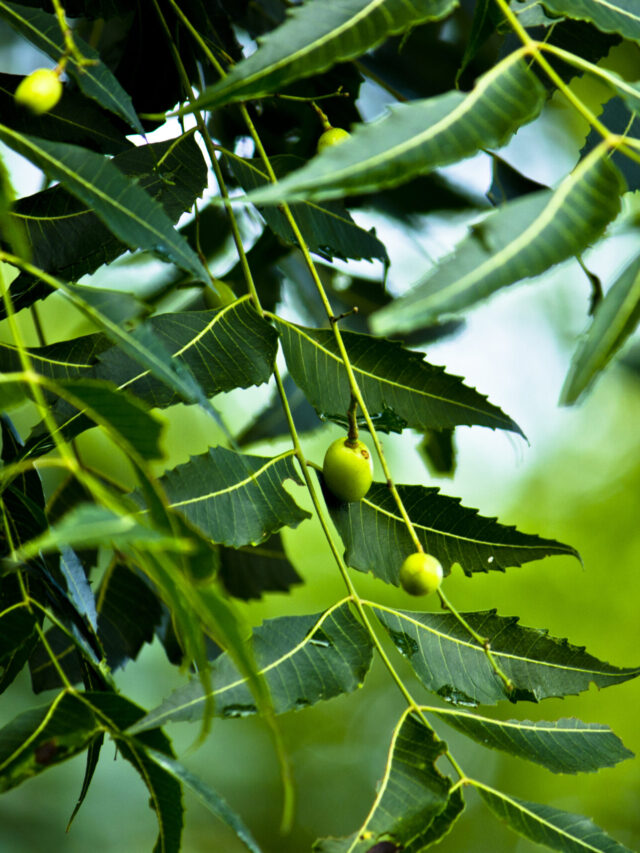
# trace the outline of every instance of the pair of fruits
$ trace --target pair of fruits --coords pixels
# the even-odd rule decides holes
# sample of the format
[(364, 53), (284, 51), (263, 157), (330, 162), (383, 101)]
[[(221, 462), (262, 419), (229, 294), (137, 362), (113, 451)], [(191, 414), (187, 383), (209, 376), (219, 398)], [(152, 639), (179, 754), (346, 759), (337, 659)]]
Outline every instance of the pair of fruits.
[(63, 87), (58, 73), (54, 69), (41, 68), (31, 73), (21, 81), (14, 94), (14, 98), (17, 103), (27, 108), (37, 115), (43, 114), (51, 110), (58, 102), (62, 95)]
[[(365, 497), (372, 483), (373, 469), (371, 454), (365, 444), (357, 439), (339, 438), (330, 445), (325, 454), (323, 468), (323, 477), (330, 491), (342, 501), (355, 502)], [(434, 556), (423, 552), (414, 552), (404, 560), (399, 573), (400, 584), (407, 593), (414, 595), (426, 595), (438, 589), (443, 577), (442, 565)]]

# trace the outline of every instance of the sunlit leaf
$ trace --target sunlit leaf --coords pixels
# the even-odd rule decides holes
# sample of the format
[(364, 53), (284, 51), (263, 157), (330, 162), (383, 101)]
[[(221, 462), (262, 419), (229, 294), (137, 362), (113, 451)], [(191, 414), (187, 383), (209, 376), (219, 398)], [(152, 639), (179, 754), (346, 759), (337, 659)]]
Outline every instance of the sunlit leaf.
[(452, 614), (408, 612), (374, 606), (375, 611), (397, 648), (408, 660), (424, 686), (451, 703), (464, 705), (493, 704), (503, 699), (537, 701), (546, 698), (576, 694), (585, 690), (594, 682), (600, 688), (624, 682), (640, 675), (640, 667), (619, 668), (598, 660), (580, 647), (572, 645), (566, 640), (549, 636), (547, 631), (519, 626), (517, 617), (499, 617), (494, 610), (463, 614), (465, 620), (480, 636), (488, 639), (494, 659), (514, 685), (513, 691), (509, 693), (491, 666), (483, 647), (479, 645)]
[(640, 320), (640, 257), (635, 257), (626, 267), (598, 306), (591, 326), (580, 343), (575, 354), (561, 394), (561, 402), (568, 404), (575, 402), (587, 389), (604, 368), (634, 330)]
[(543, 5), (550, 13), (588, 21), (592, 23), (604, 32), (615, 32), (631, 40), (640, 40), (640, 9), (635, 0), (543, 0)]
[(503, 146), (519, 126), (535, 118), (544, 103), (544, 90), (519, 52), (509, 56), (481, 78), (471, 94), (454, 91), (432, 98), (392, 107), (388, 115), (368, 125), (357, 125), (350, 139), (328, 149), (305, 166), (270, 188), (254, 192), (248, 197), (255, 203), (272, 203), (282, 200), (335, 198), (405, 183), (415, 176), (469, 157), (482, 148), (491, 148)]
[(399, 0), (323, 0), (322, 4), (309, 3), (299, 8), (291, 6), (288, 19), (271, 34), (263, 39), (258, 50), (250, 57), (241, 63), (222, 81), (207, 89), (197, 100), (184, 110), (201, 109), (258, 97), (283, 88), (289, 82), (324, 71), (334, 64), (363, 54), (391, 35), (399, 33), (415, 25), (444, 17), (456, 7), (458, 0), (412, 0), (411, 4)]
[(404, 296), (375, 314), (371, 322), (378, 333), (387, 333), (393, 330), (410, 330), (450, 312), (460, 311), (498, 290), (521, 279), (537, 275), (583, 250), (598, 237), (619, 211), (622, 179), (617, 169), (608, 161), (606, 149), (601, 145), (588, 155), (555, 191), (534, 193), (501, 206), (472, 228), (471, 233), (450, 256), (438, 264)]

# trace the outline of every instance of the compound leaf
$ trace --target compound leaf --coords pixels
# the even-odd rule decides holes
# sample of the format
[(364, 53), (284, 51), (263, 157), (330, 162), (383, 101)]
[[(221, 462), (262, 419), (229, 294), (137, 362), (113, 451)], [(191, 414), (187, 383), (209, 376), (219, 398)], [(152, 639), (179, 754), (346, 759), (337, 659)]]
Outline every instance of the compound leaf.
[(465, 620), (480, 636), (488, 639), (495, 661), (515, 687), (510, 693), (490, 665), (485, 651), (460, 624), (454, 615), (449, 613), (423, 613), (384, 609), (374, 605), (375, 612), (399, 651), (407, 658), (423, 685), (451, 703), (464, 705), (493, 704), (507, 698), (513, 701), (525, 700), (537, 702), (545, 698), (577, 694), (587, 689), (592, 682), (600, 688), (624, 682), (639, 675), (640, 667), (619, 668), (599, 660), (587, 653), (583, 647), (573, 646), (565, 639), (550, 637), (547, 631), (519, 626), (517, 617), (499, 617), (494, 610), (464, 613)]
[(389, 36), (400, 33), (418, 24), (445, 17), (457, 6), (457, 0), (413, 0), (409, 3), (398, 0), (325, 0), (320, 4), (309, 3), (299, 8), (290, 8), (287, 20), (271, 34), (263, 39), (258, 50), (249, 58), (238, 64), (226, 78), (205, 90), (197, 100), (184, 108), (183, 112), (217, 106), (262, 96), (281, 89), (290, 82), (325, 71), (336, 63), (364, 54)]
[[(361, 686), (371, 664), (372, 650), (370, 637), (350, 611), (348, 604), (342, 603), (323, 613), (298, 616), (285, 616), (267, 620), (254, 630), (252, 644), (258, 675), (264, 679), (270, 691), (275, 714), (303, 708), (338, 695), (355, 690)], [(207, 700), (213, 700), (214, 714), (224, 717), (239, 717), (257, 713), (257, 709), (246, 679), (241, 673), (226, 652), (211, 664), (211, 695), (204, 695), (201, 682), (195, 680), (180, 688), (136, 725), (132, 732), (163, 725), (170, 721), (187, 720), (192, 721), (202, 719)]]
[[(439, 559), (447, 576), (454, 563), (459, 563), (466, 575), (493, 570), (503, 571), (508, 567), (554, 555), (579, 555), (573, 548), (557, 541), (522, 533), (514, 527), (500, 524), (496, 519), (480, 516), (475, 509), (462, 506), (459, 499), (441, 494), (438, 488), (399, 484), (398, 490), (424, 548)], [(334, 499), (329, 505), (332, 518), (346, 546), (345, 558), (349, 566), (364, 572), (369, 572), (388, 583), (399, 585), (399, 570), (404, 559), (416, 550), (387, 485), (375, 482), (363, 500), (353, 503), (339, 503)]]

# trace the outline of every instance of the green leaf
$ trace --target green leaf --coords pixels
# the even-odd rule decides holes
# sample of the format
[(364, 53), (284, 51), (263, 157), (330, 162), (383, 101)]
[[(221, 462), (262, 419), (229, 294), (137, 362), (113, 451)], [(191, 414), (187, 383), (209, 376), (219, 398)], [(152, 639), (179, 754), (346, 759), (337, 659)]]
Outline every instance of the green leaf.
[[(285, 616), (267, 620), (254, 630), (252, 644), (259, 675), (264, 678), (270, 691), (275, 714), (297, 710), (360, 688), (371, 664), (372, 650), (370, 636), (351, 613), (348, 604), (343, 602), (323, 613), (298, 616)], [(132, 733), (162, 725), (170, 721), (198, 720), (202, 718), (207, 699), (213, 700), (215, 715), (223, 717), (240, 717), (256, 713), (257, 709), (246, 678), (242, 676), (227, 653), (214, 660), (211, 669), (212, 688), (210, 696), (203, 695), (202, 684), (196, 680), (177, 690), (163, 703), (144, 717), (133, 729)]]
[(0, 792), (8, 790), (40, 773), (52, 765), (57, 764), (83, 751), (98, 732), (99, 726), (90, 708), (75, 696), (62, 692), (49, 705), (22, 712), (0, 730)]
[(521, 800), (490, 788), (484, 785), (476, 784), (475, 786), (485, 802), (495, 814), (517, 832), (537, 843), (565, 853), (634, 853), (630, 849), (618, 843), (586, 817), (547, 806)]
[(543, 6), (551, 13), (555, 15), (565, 15), (570, 18), (588, 21), (603, 31), (618, 33), (624, 37), (633, 40), (640, 41), (640, 8), (635, 0), (543, 0)]
[[(250, 297), (246, 296), (218, 310), (162, 314), (149, 320), (148, 327), (169, 353), (175, 362), (187, 368), (207, 397), (236, 388), (245, 388), (267, 382), (273, 372), (278, 344), (277, 333), (269, 323), (260, 317), (253, 307)], [(155, 408), (168, 406), (180, 401), (181, 397), (176, 390), (145, 372), (140, 372), (133, 359), (116, 347), (100, 354), (95, 375), (108, 377), (144, 400)]]
[[(59, 185), (18, 200), (13, 209), (15, 220), (23, 225), (31, 246), (31, 261), (37, 267), (70, 280), (77, 280), (83, 275), (92, 273), (102, 264), (109, 263), (127, 250), (127, 244), (118, 239), (93, 211), (63, 187)], [(175, 224), (182, 213), (190, 209), (207, 185), (207, 169), (201, 152), (191, 132), (177, 138), (138, 147), (120, 154), (110, 161), (122, 174), (131, 178), (162, 206), (169, 219)], [(16, 311), (47, 295), (51, 290), (50, 286), (38, 278), (23, 272), (11, 284), (11, 294)]]
[[(519, 532), (515, 527), (500, 524), (495, 518), (481, 517), (476, 509), (461, 506), (459, 499), (441, 494), (436, 487), (399, 485), (398, 491), (425, 550), (439, 559), (447, 576), (455, 563), (459, 563), (467, 576), (477, 572), (498, 571), (551, 555), (578, 555), (574, 549), (557, 541)], [(348, 504), (332, 501), (329, 507), (331, 516), (346, 547), (345, 559), (350, 566), (364, 572), (370, 572), (386, 582), (399, 585), (399, 570), (405, 558), (416, 550), (398, 510), (395, 501), (385, 483), (374, 483), (363, 500)]]
[(159, 730), (142, 733), (137, 740), (121, 734), (144, 715), (144, 711), (125, 697), (109, 692), (82, 694), (91, 704), (102, 723), (115, 741), (122, 756), (134, 766), (151, 795), (149, 804), (155, 813), (158, 823), (158, 836), (153, 853), (180, 853), (183, 822), (182, 790), (179, 781), (158, 762), (146, 753), (149, 748), (172, 759), (174, 755), (169, 739)]
[(400, 0), (323, 0), (322, 4), (308, 3), (299, 8), (290, 8), (287, 20), (271, 34), (263, 39), (258, 50), (250, 57), (237, 65), (225, 79), (206, 89), (198, 99), (181, 112), (186, 112), (259, 97), (281, 89), (292, 81), (320, 73), (335, 64), (362, 55), (392, 35), (400, 33), (415, 25), (445, 17), (457, 6), (457, 0), (412, 0), (411, 4)]
[(8, 687), (24, 665), (37, 639), (35, 616), (24, 598), (16, 577), (12, 575), (0, 576), (0, 694)]
[(293, 451), (289, 451), (272, 458), (237, 453), (222, 447), (215, 447), (166, 473), (159, 481), (167, 496), (168, 505), (186, 517), (188, 521), (215, 542), (236, 547), (259, 543), (285, 525), (295, 527), (310, 514), (299, 507), (284, 488), (284, 480), (291, 479), (298, 484), (303, 484), (295, 468)]
[[(474, 389), (464, 385), (460, 377), (445, 373), (444, 369), (425, 362), (423, 353), (407, 350), (399, 343), (351, 332), (341, 332), (355, 376), (370, 414), (374, 417), (392, 410), (404, 425), (421, 430), (429, 428), (446, 428), (460, 424), (485, 426), (509, 430), (522, 434), (517, 424)], [(273, 320), (280, 334), (287, 365), (293, 379), (319, 413), (331, 418), (344, 418), (349, 407), (351, 396), (347, 373), (332, 330), (304, 328), (273, 316)]]
[(238, 549), (220, 548), (220, 578), (229, 595), (245, 600), (260, 598), (264, 592), (277, 591), (288, 592), (292, 585), (301, 583), (302, 579), (298, 574), (286, 555), (281, 535), (276, 533), (259, 546), (249, 546)]
[(575, 352), (561, 395), (561, 402), (565, 404), (574, 403), (587, 389), (624, 343), (640, 321), (640, 256), (636, 256), (626, 267), (598, 306), (591, 326)]
[(86, 574), (82, 564), (73, 550), (69, 548), (62, 548), (60, 560), (60, 572), (66, 583), (69, 600), (78, 613), (85, 619), (94, 632), (97, 630), (97, 615), (95, 598)]
[(355, 834), (346, 839), (322, 839), (314, 844), (314, 853), (367, 853), (375, 848), (376, 843), (391, 842), (393, 850), (399, 849), (405, 853), (418, 853), (426, 848), (433, 822), (444, 812), (449, 800), (450, 780), (438, 771), (435, 764), (446, 750), (446, 744), (438, 740), (433, 731), (414, 715), (405, 712), (394, 730), (385, 768), (374, 803), (364, 822)]
[(464, 705), (493, 704), (506, 698), (515, 701), (525, 700), (537, 702), (545, 698), (578, 694), (594, 683), (600, 688), (618, 684), (640, 675), (639, 667), (622, 669), (600, 661), (585, 652), (584, 647), (573, 646), (565, 639), (550, 637), (547, 631), (519, 626), (517, 617), (499, 617), (494, 610), (462, 614), (466, 621), (477, 633), (489, 639), (494, 659), (514, 685), (514, 690), (508, 694), (502, 681), (493, 670), (483, 647), (477, 644), (452, 613), (423, 613), (391, 610), (374, 605), (375, 612), (398, 649), (408, 660), (424, 686), (451, 703)]
[(373, 316), (371, 322), (376, 332), (385, 334), (393, 330), (410, 330), (445, 314), (462, 310), (498, 290), (521, 279), (537, 275), (558, 263), (580, 253), (601, 235), (606, 226), (619, 212), (622, 181), (619, 171), (609, 162), (606, 148), (602, 144), (590, 153), (556, 190), (534, 193), (503, 205), (472, 228), (472, 234), (465, 239), (451, 256), (440, 263), (407, 294)]
[(117, 154), (130, 149), (134, 146), (95, 102), (79, 93), (72, 91), (65, 85), (61, 101), (50, 111), (42, 115), (33, 114), (17, 104), (14, 99), (14, 92), (24, 76), (0, 73), (0, 114), (5, 122), (16, 131), (55, 141), (72, 143), (104, 154)]
[[(305, 202), (292, 205), (291, 212), (309, 249), (331, 260), (334, 255), (342, 259), (378, 259), (385, 265), (390, 264), (386, 249), (373, 231), (367, 231), (359, 227), (341, 203), (337, 202), (322, 204)], [(269, 178), (260, 159), (246, 160), (234, 157), (229, 164), (246, 192), (269, 185)], [(283, 212), (275, 207), (267, 206), (258, 208), (269, 227), (282, 239), (290, 244), (297, 245), (297, 241), (289, 223)], [(294, 170), (295, 166), (304, 163), (302, 159), (289, 155), (281, 155), (270, 158), (271, 165), (278, 179)]]
[[(122, 118), (139, 133), (144, 132), (128, 95), (110, 70), (101, 60), (99, 54), (74, 32), (74, 42), (84, 58), (92, 60), (91, 64), (81, 65), (72, 53), (68, 58), (66, 70), (75, 80), (83, 92), (89, 97), (94, 99), (104, 107)], [(57, 20), (55, 16), (41, 11), (0, 0), (0, 17), (5, 19), (13, 28), (22, 34), (40, 50), (47, 54), (57, 63), (65, 52), (64, 38)]]
[(199, 801), (218, 818), (233, 830), (239, 839), (251, 853), (261, 853), (260, 849), (252, 835), (241, 819), (218, 793), (178, 762), (166, 755), (148, 747), (145, 751), (146, 756), (156, 763), (183, 785), (189, 788)]
[(438, 710), (436, 714), (448, 724), (484, 746), (506, 752), (517, 757), (536, 762), (556, 773), (592, 772), (604, 767), (611, 767), (621, 761), (634, 756), (608, 726), (596, 724), (587, 724), (575, 718), (561, 719), (557, 721), (495, 720), (460, 711)]
[(193, 275), (197, 281), (209, 282), (209, 276), (196, 254), (186, 241), (176, 230), (161, 205), (133, 181), (128, 179), (105, 157), (77, 146), (46, 141), (20, 134), (0, 123), (0, 140), (42, 169), (51, 179), (60, 181), (66, 189), (90, 207), (116, 237), (132, 249), (140, 248), (155, 252)]
[(392, 107), (388, 115), (368, 125), (356, 125), (351, 138), (326, 150), (307, 165), (271, 188), (252, 193), (248, 200), (261, 204), (294, 199), (325, 199), (366, 192), (405, 183), (415, 176), (464, 159), (483, 149), (503, 146), (518, 127), (532, 120), (539, 112), (545, 100), (544, 89), (524, 60), (521, 52), (515, 52), (481, 78), (470, 94), (454, 91), (432, 98)]
[(106, 508), (91, 504), (82, 504), (63, 517), (57, 524), (53, 525), (41, 536), (28, 542), (12, 553), (11, 559), (15, 561), (25, 560), (42, 552), (56, 551), (64, 546), (79, 549), (104, 545), (110, 545), (124, 550), (130, 545), (149, 550), (187, 552), (192, 548), (189, 540), (166, 535), (144, 526), (137, 521), (133, 515), (119, 515)]

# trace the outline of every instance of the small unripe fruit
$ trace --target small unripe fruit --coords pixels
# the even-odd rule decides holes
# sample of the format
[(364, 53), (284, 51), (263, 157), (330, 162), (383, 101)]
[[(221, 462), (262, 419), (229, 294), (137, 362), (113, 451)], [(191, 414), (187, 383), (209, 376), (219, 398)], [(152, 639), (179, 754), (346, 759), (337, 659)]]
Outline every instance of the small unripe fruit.
[(332, 127), (324, 132), (320, 137), (317, 144), (317, 151), (319, 153), (326, 148), (341, 144), (343, 142), (350, 137), (350, 133), (342, 128), (336, 128)]
[(407, 593), (417, 596), (430, 594), (439, 588), (443, 577), (443, 569), (441, 564), (433, 555), (420, 552), (416, 552), (407, 557), (403, 563), (399, 574), (400, 584)]
[(59, 101), (63, 91), (62, 84), (57, 73), (53, 69), (42, 68), (33, 72), (21, 81), (14, 94), (15, 101), (38, 115), (43, 114), (51, 110)]
[(347, 438), (339, 438), (330, 445), (325, 454), (323, 466), (323, 475), (327, 486), (336, 497), (343, 501), (352, 502), (361, 500), (367, 493), (371, 485), (373, 477), (373, 465), (370, 451), (364, 443), (358, 440), (351, 441)]

